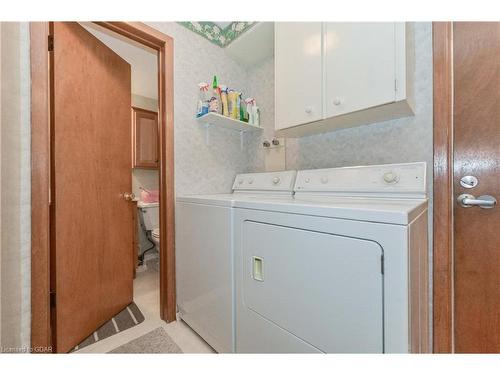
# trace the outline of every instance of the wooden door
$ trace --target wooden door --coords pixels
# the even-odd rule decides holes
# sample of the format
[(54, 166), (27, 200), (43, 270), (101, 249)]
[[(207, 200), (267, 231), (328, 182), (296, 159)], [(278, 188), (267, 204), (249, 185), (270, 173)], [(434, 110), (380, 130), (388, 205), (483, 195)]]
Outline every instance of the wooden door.
[[(455, 278), (454, 283), (455, 306), (454, 329), (456, 352), (500, 352), (500, 206), (488, 209), (475, 206), (464, 208), (455, 199), (460, 195), (466, 193), (477, 197), (488, 194), (500, 200), (500, 23), (456, 22), (453, 27), (454, 125), (454, 192), (455, 196), (454, 215)], [(465, 176), (475, 176), (478, 180), (477, 186), (470, 188), (463, 187), (460, 183), (460, 179)]]
[(133, 124), (133, 133), (134, 139), (133, 160), (134, 168), (141, 168), (154, 169), (158, 168), (159, 163), (158, 146), (158, 113), (143, 109), (134, 107), (132, 108)]
[(130, 121), (131, 95), (131, 67), (126, 62), (77, 23), (55, 22), (53, 26), (54, 48), (52, 59), (53, 110), (52, 133), (52, 197), (51, 216), (52, 260), (51, 285), (57, 295), (53, 315), (54, 343), (58, 352), (67, 352), (83, 339), (129, 304), (133, 296), (133, 268), (130, 254), (132, 243), (132, 220), (130, 202), (124, 199), (124, 193), (131, 192), (131, 164), (129, 151), (131, 147)]
[(325, 24), (325, 62), (326, 92), (325, 103), (326, 117), (336, 116), (361, 110), (395, 101), (396, 97), (395, 85), (396, 73), (396, 23), (390, 22), (337, 22)]
[(277, 22), (275, 26), (275, 66), (276, 80), (275, 84), (276, 90), (276, 129), (282, 129), (319, 120), (323, 117), (322, 106), (322, 24), (318, 22)]

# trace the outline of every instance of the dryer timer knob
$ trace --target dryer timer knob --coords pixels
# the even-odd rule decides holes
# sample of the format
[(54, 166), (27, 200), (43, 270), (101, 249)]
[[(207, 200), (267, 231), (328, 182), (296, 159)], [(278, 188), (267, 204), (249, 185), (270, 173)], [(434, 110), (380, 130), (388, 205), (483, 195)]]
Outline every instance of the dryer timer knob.
[(280, 183), (280, 178), (278, 177), (274, 177), (272, 181), (274, 185), (276, 185)]
[(385, 182), (390, 184), (398, 182), (399, 178), (395, 173), (392, 172), (388, 172), (383, 175), (383, 178)]

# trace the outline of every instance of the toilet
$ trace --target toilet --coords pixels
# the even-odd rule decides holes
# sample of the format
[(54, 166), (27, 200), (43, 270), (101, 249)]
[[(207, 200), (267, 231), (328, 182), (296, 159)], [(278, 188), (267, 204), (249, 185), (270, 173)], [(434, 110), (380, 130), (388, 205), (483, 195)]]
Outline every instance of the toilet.
[(155, 244), (156, 250), (159, 251), (160, 236), (160, 232), (159, 228), (158, 228), (151, 230), (151, 238), (152, 240)]
[(147, 203), (139, 201), (137, 205), (140, 215), (139, 215), (141, 227), (146, 231), (148, 239), (155, 245), (155, 249), (159, 252), (160, 239), (159, 218), (159, 202), (151, 203)]

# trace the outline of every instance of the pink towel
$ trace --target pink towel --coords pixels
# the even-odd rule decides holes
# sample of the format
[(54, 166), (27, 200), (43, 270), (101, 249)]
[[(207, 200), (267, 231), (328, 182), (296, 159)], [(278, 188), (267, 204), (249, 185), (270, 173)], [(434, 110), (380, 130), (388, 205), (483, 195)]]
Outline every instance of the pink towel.
[(159, 201), (159, 191), (157, 190), (144, 190), (144, 188), (141, 192), (140, 196), (140, 200), (143, 202), (148, 203), (154, 203)]

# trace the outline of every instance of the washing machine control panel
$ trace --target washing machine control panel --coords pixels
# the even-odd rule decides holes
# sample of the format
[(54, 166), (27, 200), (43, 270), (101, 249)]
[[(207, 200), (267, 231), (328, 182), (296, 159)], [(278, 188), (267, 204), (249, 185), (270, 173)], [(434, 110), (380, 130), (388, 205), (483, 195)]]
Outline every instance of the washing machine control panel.
[(268, 172), (262, 173), (258, 173), (238, 174), (235, 179), (233, 186), (234, 191), (256, 190), (269, 191), (267, 190), (278, 191), (288, 191), (292, 193), (297, 172), (293, 170), (293, 171)]
[(389, 192), (394, 193), (413, 193), (418, 195), (425, 194), (426, 182), (426, 163), (423, 162), (419, 163), (412, 163), (349, 167), (309, 170), (298, 171), (294, 190), (296, 192), (349, 193), (368, 193), (372, 194)]

